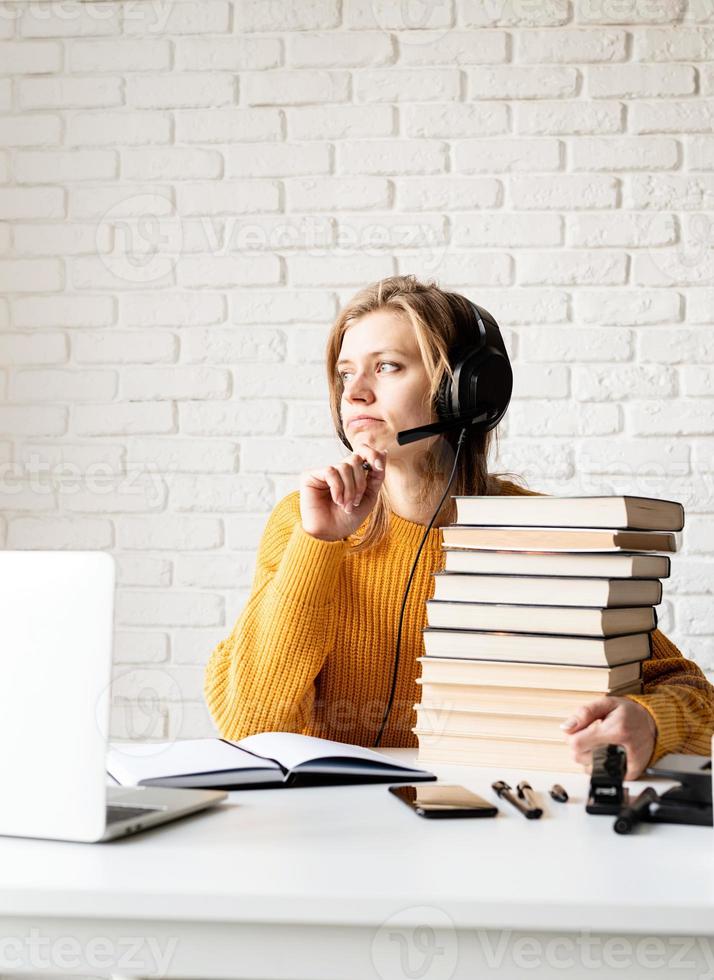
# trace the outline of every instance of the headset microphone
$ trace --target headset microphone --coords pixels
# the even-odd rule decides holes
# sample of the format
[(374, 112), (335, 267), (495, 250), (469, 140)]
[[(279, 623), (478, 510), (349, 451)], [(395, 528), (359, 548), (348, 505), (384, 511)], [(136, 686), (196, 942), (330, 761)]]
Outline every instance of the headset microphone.
[(459, 426), (477, 425), (483, 422), (487, 423), (494, 417), (494, 409), (486, 411), (477, 410), (460, 416), (449, 422), (439, 422), (398, 432), (396, 437), (398, 444), (402, 445), (414, 442), (432, 435), (446, 432), (461, 427)]

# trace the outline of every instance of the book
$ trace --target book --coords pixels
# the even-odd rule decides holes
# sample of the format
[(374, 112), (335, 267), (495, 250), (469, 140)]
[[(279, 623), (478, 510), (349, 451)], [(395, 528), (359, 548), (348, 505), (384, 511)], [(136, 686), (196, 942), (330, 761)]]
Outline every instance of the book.
[(508, 713), (480, 712), (473, 710), (463, 710), (419, 704), (414, 706), (417, 716), (417, 727), (422, 734), (443, 735), (468, 735), (490, 737), (539, 739), (557, 739), (563, 734), (559, 726), (568, 715), (548, 716), (529, 715), (525, 716)]
[(677, 552), (679, 540), (673, 532), (623, 531), (618, 530), (596, 529), (549, 528), (512, 526), (490, 527), (476, 527), (458, 524), (453, 524), (442, 527), (442, 540), (445, 547), (526, 551), (576, 552), (629, 551), (637, 550), (667, 552)]
[(569, 773), (588, 771), (588, 767), (575, 763), (570, 747), (564, 740), (528, 739), (458, 735), (435, 735), (429, 732), (422, 732), (416, 727), (411, 730), (417, 735), (419, 743), (417, 761), (421, 764), (442, 764), (538, 770)]
[(684, 526), (684, 509), (681, 503), (649, 497), (608, 495), (598, 496), (552, 496), (548, 495), (524, 496), (477, 495), (461, 496), (456, 495), (457, 524), (486, 525), (510, 525), (621, 529), (659, 531), (680, 531)]
[(468, 658), (479, 660), (494, 660), (587, 666), (613, 666), (624, 663), (647, 659), (651, 653), (649, 633), (603, 638), (530, 633), (508, 633), (426, 627), (422, 630), (426, 657)]
[(435, 780), (436, 776), (424, 770), (402, 764), (389, 757), (360, 746), (300, 734), (280, 732), (263, 732), (235, 741), (213, 738), (144, 743), (109, 743), (106, 766), (108, 772), (120, 785), (218, 789), (291, 786), (297, 785)]
[(613, 689), (638, 681), (641, 677), (641, 660), (634, 661), (613, 667), (601, 666), (597, 667), (557, 664), (520, 663), (440, 657), (419, 657), (422, 683), (440, 683), (507, 688), (518, 688), (581, 691), (595, 695), (608, 693)]
[(466, 710), (499, 714), (504, 712), (524, 716), (548, 716), (564, 718), (570, 715), (580, 706), (604, 693), (616, 697), (642, 693), (642, 684), (640, 679), (598, 693), (592, 692), (540, 688), (487, 686), (469, 684), (428, 682), (418, 677), (417, 682), (421, 689), (421, 706)]
[(539, 633), (603, 637), (645, 632), (655, 629), (657, 621), (656, 612), (652, 606), (613, 608), (597, 608), (566, 606), (521, 605), (500, 603), (428, 600), (426, 604), (427, 620), (429, 627), (481, 631), (506, 631), (520, 633)]
[(434, 587), (433, 600), (438, 601), (497, 603), (551, 606), (590, 606), (604, 608), (639, 606), (655, 606), (662, 601), (662, 584), (658, 580), (642, 579), (577, 578), (541, 576), (462, 574), (455, 572), (438, 571), (434, 573)]
[(570, 576), (633, 579), (662, 579), (670, 576), (671, 560), (668, 555), (621, 553), (564, 553), (468, 550), (445, 548), (444, 572), (529, 576)]

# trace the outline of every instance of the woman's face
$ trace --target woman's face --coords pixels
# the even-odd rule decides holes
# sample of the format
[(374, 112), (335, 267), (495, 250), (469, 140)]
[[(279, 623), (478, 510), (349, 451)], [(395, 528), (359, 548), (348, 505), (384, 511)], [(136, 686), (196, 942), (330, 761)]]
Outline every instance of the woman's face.
[[(345, 433), (355, 452), (364, 444), (389, 451), (390, 459), (406, 459), (417, 453), (423, 453), (439, 436), (400, 447), (396, 440), (397, 432), (437, 421), (429, 403), (430, 382), (420, 354), (413, 328), (405, 316), (383, 309), (365, 315), (348, 327), (344, 335), (337, 366), (338, 373), (342, 376), (344, 387), (341, 403), (341, 414)], [(355, 416), (372, 416), (376, 421), (355, 422)]]

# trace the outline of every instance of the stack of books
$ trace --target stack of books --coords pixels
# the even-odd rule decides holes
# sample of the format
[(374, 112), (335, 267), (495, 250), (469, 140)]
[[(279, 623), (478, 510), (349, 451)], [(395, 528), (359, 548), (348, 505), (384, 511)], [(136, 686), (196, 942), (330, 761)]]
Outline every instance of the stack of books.
[(584, 703), (605, 695), (620, 696), (641, 691), (641, 663), (650, 656), (650, 635), (658, 623), (655, 607), (662, 599), (662, 579), (670, 576), (670, 553), (677, 551), (685, 512), (678, 502), (630, 496), (568, 497), (536, 496), (456, 496), (457, 523), (443, 528), (444, 570), (436, 573), (433, 598), (427, 601), (427, 626), (423, 632), (425, 656), (421, 657), (421, 702), (416, 706), (419, 763), (465, 764), (579, 772), (560, 724)]

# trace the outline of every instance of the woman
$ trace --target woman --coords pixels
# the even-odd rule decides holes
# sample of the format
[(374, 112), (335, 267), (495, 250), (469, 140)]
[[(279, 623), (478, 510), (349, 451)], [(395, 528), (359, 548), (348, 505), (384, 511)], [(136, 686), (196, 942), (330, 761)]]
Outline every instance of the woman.
[[(445, 371), (451, 374), (449, 352), (469, 328), (457, 314), (463, 299), (410, 276), (394, 276), (365, 288), (346, 305), (333, 325), (326, 348), (331, 410), (337, 431), (345, 435), (354, 451), (339, 463), (301, 473), (299, 489), (280, 500), (270, 516), (260, 544), (252, 593), (230, 636), (213, 651), (206, 669), (205, 696), (221, 736), (232, 740), (263, 730), (292, 731), (369, 746), (374, 744), (390, 694), (400, 608), (410, 571), (424, 532), (445, 491), (454, 460), (458, 431), (401, 446), (395, 440), (399, 431), (436, 421), (435, 396)], [(629, 778), (636, 778), (648, 763), (671, 751), (708, 754), (714, 721), (714, 690), (697, 666), (686, 659), (660, 631), (653, 632), (653, 658), (643, 664), (644, 694), (601, 698), (584, 705), (562, 725), (576, 761), (587, 764), (594, 746), (614, 742), (626, 747)], [(380, 744), (415, 747), (413, 704), (419, 700), (417, 657), (423, 654), (421, 631), (426, 624), (425, 600), (433, 593), (432, 575), (444, 566), (439, 527), (455, 521), (454, 494), (522, 494), (532, 492), (486, 471), (491, 434), (470, 429), (461, 451), (454, 481), (421, 552), (407, 600), (393, 705)]]

